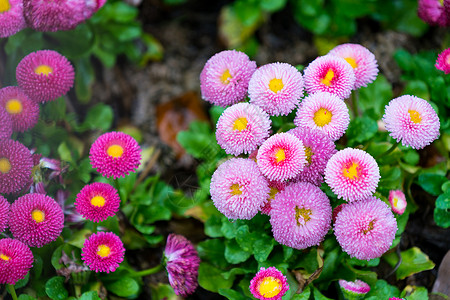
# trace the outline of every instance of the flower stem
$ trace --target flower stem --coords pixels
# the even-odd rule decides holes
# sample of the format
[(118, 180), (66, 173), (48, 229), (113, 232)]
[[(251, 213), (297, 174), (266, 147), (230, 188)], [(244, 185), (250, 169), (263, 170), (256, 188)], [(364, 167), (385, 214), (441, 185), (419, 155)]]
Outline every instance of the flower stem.
[(14, 285), (7, 284), (7, 286), (6, 284), (7, 288), (13, 299), (13, 300), (17, 300), (18, 299), (17, 296), (14, 286)]
[(355, 118), (359, 116), (357, 103), (359, 99), (359, 94), (358, 90), (355, 90), (351, 92), (352, 105), (354, 117)]
[(376, 156), (376, 159), (378, 159), (382, 157), (386, 156), (393, 152), (398, 146), (400, 143), (401, 142), (398, 142), (394, 143), (386, 152), (379, 154), (381, 155)]
[(157, 266), (149, 269), (133, 273), (132, 273), (128, 276), (133, 277), (141, 277), (153, 274), (158, 272), (162, 270), (163, 269), (163, 265), (161, 264)]

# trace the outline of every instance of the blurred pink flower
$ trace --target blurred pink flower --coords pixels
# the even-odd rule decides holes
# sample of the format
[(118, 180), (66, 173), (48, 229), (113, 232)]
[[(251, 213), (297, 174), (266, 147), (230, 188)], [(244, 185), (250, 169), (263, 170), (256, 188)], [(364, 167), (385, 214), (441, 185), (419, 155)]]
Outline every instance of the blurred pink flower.
[(430, 25), (435, 26), (437, 25), (443, 27), (450, 26), (450, 0), (418, 0), (418, 16), (424, 21)]
[(437, 69), (442, 71), (446, 74), (450, 74), (450, 48), (447, 48), (438, 55), (435, 66)]
[(347, 281), (342, 279), (338, 281), (339, 286), (345, 298), (345, 299), (352, 300), (357, 300), (364, 299), (365, 295), (370, 291), (370, 286), (365, 282), (361, 280), (349, 281)]
[(12, 121), (12, 125), (13, 131), (19, 132), (23, 132), (34, 127), (37, 123), (39, 118), (39, 107), (38, 103), (30, 99), (19, 87), (13, 86), (8, 86), (0, 89), (0, 106), (4, 107), (6, 111), (10, 116)]
[(389, 202), (393, 211), (398, 214), (401, 215), (403, 214), (406, 208), (407, 204), (406, 197), (405, 199), (405, 194), (400, 190), (392, 190), (390, 191), (389, 192)]
[(4, 108), (0, 107), (0, 140), (3, 139), (8, 139), (10, 138), (13, 131), (12, 126), (13, 128), (11, 116), (8, 113)]
[(31, 268), (33, 264), (34, 259), (33, 254), (29, 247), (20, 241), (9, 238), (0, 239), (0, 284), (6, 284), (15, 285), (17, 281), (23, 279)]
[(0, 193), (9, 194), (20, 191), (22, 189), (29, 183), (30, 185), (33, 165), (32, 156), (29, 149), (19, 142), (13, 140), (5, 139), (0, 142)]
[(3, 0), (0, 9), (0, 38), (4, 38), (13, 35), (19, 31), (25, 28), (26, 26), (25, 20), (23, 14), (23, 4), (22, 0)]
[(2, 233), (8, 226), (9, 217), (10, 211), (10, 204), (7, 199), (0, 195), (0, 233)]

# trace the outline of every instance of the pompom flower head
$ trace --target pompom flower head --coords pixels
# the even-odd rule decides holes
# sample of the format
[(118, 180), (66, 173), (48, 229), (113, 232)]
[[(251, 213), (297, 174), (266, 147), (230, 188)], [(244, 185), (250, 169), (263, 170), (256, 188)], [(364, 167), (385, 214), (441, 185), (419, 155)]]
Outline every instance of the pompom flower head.
[(378, 67), (376, 59), (373, 53), (372, 53), (366, 48), (358, 44), (354, 44), (348, 43), (337, 46), (328, 53), (332, 55), (338, 56), (346, 60), (352, 67), (355, 73), (355, 83), (352, 89), (359, 89), (360, 87), (364, 87), (368, 84), (372, 82), (376, 79), (378, 72)]
[(7, 284), (14, 285), (19, 280), (23, 279), (31, 268), (33, 263), (34, 259), (33, 255), (29, 247), (20, 241), (9, 238), (0, 239), (0, 284)]
[(288, 133), (292, 134), (302, 141), (305, 148), (305, 153), (307, 162), (302, 171), (301, 170), (295, 179), (297, 181), (308, 182), (320, 186), (323, 181), (323, 177), (326, 164), (332, 155), (336, 153), (335, 145), (322, 131), (306, 127), (296, 127), (296, 128), (289, 130)]
[(10, 116), (12, 121), (12, 127), (13, 131), (19, 132), (23, 132), (34, 127), (37, 123), (39, 118), (39, 104), (32, 100), (18, 87), (10, 86), (0, 89), (0, 106), (2, 106)]
[(88, 266), (91, 271), (100, 272), (107, 272), (105, 273), (114, 272), (118, 268), (120, 263), (123, 261), (125, 249), (122, 242), (118, 236), (111, 232), (99, 232), (93, 234), (84, 242), (81, 255), (84, 262)]
[(312, 246), (317, 245), (321, 242), (331, 226), (332, 210), (329, 200), (325, 193), (320, 190), (320, 188), (312, 184), (303, 182), (289, 184), (283, 191), (279, 192), (271, 202), (270, 222), (272, 226), (273, 235), (275, 240), (284, 245), (297, 249), (304, 249)]
[(27, 194), (17, 199), (11, 206), (9, 226), (11, 232), (15, 238), (23, 242), (31, 247), (41, 247), (57, 239), (57, 237), (61, 234), (64, 224), (64, 214), (62, 209), (55, 200), (50, 197), (43, 194), (33, 193), (35, 194)]
[(362, 201), (357, 201), (344, 205), (338, 214), (334, 226), (334, 232), (338, 242), (344, 251), (352, 257), (362, 260), (369, 260), (379, 257), (388, 250), (394, 240), (397, 229), (397, 223), (388, 205), (382, 201), (372, 196)]
[(247, 103), (239, 103), (227, 108), (222, 114), (218, 120), (217, 124), (216, 137), (218, 143), (228, 154), (239, 155), (243, 153), (247, 154), (256, 150), (269, 136), (271, 122), (267, 113), (257, 106)]
[(365, 151), (358, 149), (346, 148), (333, 155), (327, 163), (325, 170), (325, 180), (332, 190), (337, 196), (349, 202), (363, 199), (373, 194), (377, 188), (380, 177), (380, 173), (377, 163), (373, 157)]
[(52, 50), (40, 50), (29, 54), (20, 61), (16, 69), (16, 79), (21, 89), (32, 99), (37, 102), (45, 102), (54, 100), (66, 94), (74, 84), (74, 76), (75, 78), (74, 68), (66, 58), (57, 52)]
[(394, 138), (397, 142), (401, 142), (403, 146), (409, 146), (415, 149), (421, 149), (430, 144), (439, 137), (439, 126), (440, 128), (439, 118), (433, 108), (426, 100), (410, 95), (405, 95), (394, 99), (389, 102), (385, 109), (385, 113), (382, 120), (386, 123), (386, 128), (392, 138)]
[(0, 195), (0, 233), (1, 233), (8, 227), (9, 213), (10, 209), (10, 205), (7, 199)]
[(285, 63), (273, 63), (262, 66), (255, 71), (249, 83), (248, 89), (249, 93), (250, 103), (257, 105), (271, 115), (277, 116), (280, 115), (287, 115), (296, 108), (303, 94), (303, 79), (301, 74), (296, 68), (289, 64)]
[(274, 267), (270, 267), (266, 269), (262, 267), (256, 274), (250, 282), (250, 290), (253, 296), (258, 299), (263, 300), (277, 300), (281, 299), (284, 294), (289, 290), (289, 285), (285, 276), (279, 270)]
[(248, 56), (242, 52), (234, 50), (227, 50), (218, 53), (211, 57), (206, 63), (200, 75), (200, 84), (202, 98), (212, 104), (224, 107), (237, 103), (243, 100), (246, 96), (250, 79), (256, 68), (256, 63), (250, 60)]
[(176, 234), (171, 234), (168, 236), (164, 254), (164, 261), (168, 274), (169, 282), (177, 295), (184, 297), (186, 297), (194, 292), (198, 285), (198, 270), (200, 262), (199, 256), (192, 243), (183, 236)]
[[(450, 26), (450, 4), (450, 0), (418, 0), (418, 9), (417, 13), (420, 18), (425, 22), (432, 26), (439, 26), (443, 27)], [(449, 6), (449, 8), (446, 8), (446, 5)]]
[(400, 190), (391, 190), (389, 193), (389, 202), (393, 211), (398, 214), (401, 215), (403, 214), (406, 208), (407, 204), (406, 197), (405, 199), (405, 194)]
[(12, 121), (10, 116), (6, 110), (4, 108), (0, 107), (0, 140), (3, 139), (9, 139), (13, 131), (12, 126)]
[(442, 71), (446, 74), (450, 74), (450, 48), (448, 48), (446, 49), (438, 55), (435, 66), (437, 69)]
[(362, 280), (348, 281), (342, 279), (338, 281), (339, 286), (346, 300), (357, 300), (364, 299), (365, 295), (370, 291), (370, 286)]
[(96, 141), (92, 145), (90, 151), (90, 159), (92, 167), (104, 176), (107, 177), (112, 177), (115, 179), (119, 177), (123, 177), (134, 171), (139, 167), (141, 158), (141, 150), (136, 140), (130, 136), (122, 132), (109, 132), (98, 137)]
[(292, 134), (286, 133), (279, 133), (272, 136), (262, 144), (258, 151), (257, 158), (257, 163), (263, 175), (272, 181), (282, 181), (294, 178), (302, 170), (306, 163), (306, 159), (305, 150), (302, 142)]
[(348, 109), (344, 101), (332, 94), (325, 92), (318, 92), (303, 99), (302, 103), (297, 112), (294, 120), (294, 124), (299, 127), (307, 127), (320, 130), (328, 136), (331, 140), (335, 141), (342, 137), (347, 129), (350, 121)]
[(332, 55), (325, 55), (317, 58), (308, 65), (304, 72), (304, 77), (305, 87), (308, 94), (311, 94), (319, 92), (327, 92), (333, 94), (342, 99), (349, 97), (356, 80), (353, 67), (342, 58)]
[(23, 16), (23, 2), (20, 0), (2, 0), (0, 3), (0, 38), (4, 38), (13, 35), (19, 31), (26, 27), (25, 20)]
[(114, 216), (118, 210), (120, 205), (120, 198), (116, 189), (107, 183), (97, 182), (84, 186), (77, 196), (75, 202), (76, 211), (88, 220), (95, 222), (105, 221), (109, 216)]
[(249, 219), (253, 218), (267, 201), (267, 196), (270, 191), (267, 180), (262, 174), (257, 165), (252, 159), (232, 158), (219, 166), (212, 176), (210, 187), (211, 197), (216, 208), (229, 219)]
[(30, 150), (24, 146), (24, 145), (17, 141), (5, 139), (0, 142), (0, 193), (8, 194), (20, 191), (26, 184), (30, 183), (31, 179), (33, 164), (32, 156)]

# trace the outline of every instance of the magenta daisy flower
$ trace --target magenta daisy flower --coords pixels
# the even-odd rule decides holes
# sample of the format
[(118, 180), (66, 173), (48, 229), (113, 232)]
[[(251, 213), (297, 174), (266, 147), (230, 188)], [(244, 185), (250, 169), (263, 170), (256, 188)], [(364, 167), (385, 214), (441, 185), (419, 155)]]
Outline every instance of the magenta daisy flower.
[(400, 190), (392, 190), (390, 191), (389, 192), (389, 202), (393, 211), (398, 214), (401, 215), (403, 214), (406, 208), (407, 204), (406, 197), (405, 199), (405, 194)]
[(312, 184), (303, 182), (289, 184), (283, 191), (279, 192), (271, 202), (270, 221), (274, 238), (278, 243), (297, 249), (304, 249), (312, 246), (317, 245), (321, 242), (331, 226), (332, 210), (329, 200), (325, 193), (320, 190), (320, 188)]
[(26, 94), (32, 99), (37, 102), (45, 102), (54, 100), (66, 94), (74, 84), (74, 79), (75, 75), (73, 67), (67, 59), (56, 51), (48, 50), (40, 50), (29, 54), (20, 61), (16, 69), (16, 78), (19, 85)]
[(198, 271), (200, 260), (197, 252), (192, 243), (183, 236), (176, 234), (169, 234), (164, 252), (164, 262), (168, 274), (169, 282), (177, 295), (184, 297), (186, 297), (194, 292), (198, 285)]
[(12, 122), (13, 131), (19, 132), (23, 132), (34, 127), (37, 123), (39, 118), (39, 104), (32, 100), (18, 87), (13, 86), (9, 86), (4, 88), (0, 89), (0, 106), (4, 107), (8, 114), (10, 115)]
[(352, 67), (342, 58), (332, 55), (325, 55), (317, 58), (308, 65), (304, 72), (304, 77), (305, 87), (308, 94), (311, 94), (319, 92), (327, 92), (333, 94), (342, 99), (349, 97), (355, 83), (355, 73)]
[(97, 182), (84, 186), (76, 197), (75, 203), (76, 211), (88, 220), (95, 222), (105, 221), (109, 216), (114, 216), (119, 209), (120, 203), (121, 200), (117, 191), (114, 187), (106, 183)]
[(387, 300), (407, 300), (405, 298), (393, 297), (391, 297)]
[(7, 199), (0, 195), (0, 233), (2, 233), (8, 226), (9, 214), (10, 208), (10, 204), (7, 200)]
[(332, 214), (332, 222), (335, 223), (337, 214), (341, 211), (343, 207), (346, 203), (343, 203), (339, 205), (333, 209)]
[(10, 230), (14, 237), (32, 247), (37, 247), (39, 248), (55, 240), (61, 233), (64, 226), (64, 214), (62, 209), (55, 200), (50, 197), (43, 194), (33, 193), (35, 194), (27, 194), (17, 199), (11, 206), (10, 219), (9, 224)]
[(339, 286), (346, 300), (347, 299), (356, 300), (363, 299), (365, 296), (370, 290), (370, 286), (365, 282), (361, 280), (349, 281), (347, 281), (342, 279), (338, 281)]
[(249, 287), (252, 294), (255, 298), (262, 300), (277, 300), (281, 299), (284, 294), (289, 290), (289, 285), (285, 276), (279, 270), (274, 267), (270, 267), (266, 269), (262, 267), (255, 275), (251, 281)]
[(327, 163), (325, 170), (325, 180), (332, 190), (338, 197), (338, 199), (342, 198), (349, 202), (363, 199), (373, 194), (377, 187), (380, 177), (379, 169), (377, 163), (373, 157), (365, 151), (358, 149), (346, 148), (333, 155)]
[(328, 136), (331, 140), (335, 141), (342, 137), (347, 129), (350, 121), (348, 109), (344, 101), (332, 94), (324, 92), (320, 92), (307, 96), (303, 101), (297, 112), (294, 120), (294, 124), (299, 127), (307, 127), (320, 130)]
[(410, 146), (414, 149), (421, 149), (430, 144), (439, 137), (439, 126), (440, 128), (439, 118), (437, 114), (430, 104), (426, 100), (410, 95), (405, 95), (394, 99), (389, 102), (385, 109), (383, 120), (386, 125), (386, 128), (392, 138), (394, 138), (397, 142), (401, 141), (403, 146)]
[(20, 191), (23, 188), (30, 183), (31, 179), (33, 164), (32, 156), (30, 150), (18, 141), (3, 139), (0, 144), (0, 193), (8, 194)]
[(262, 144), (258, 151), (257, 158), (257, 163), (263, 175), (272, 181), (282, 181), (293, 178), (298, 175), (307, 163), (305, 151), (302, 141), (293, 135), (288, 133), (279, 133), (272, 136)]
[(7, 284), (14, 285), (19, 280), (23, 279), (31, 268), (33, 263), (34, 259), (32, 252), (28, 246), (21, 242), (10, 238), (0, 239), (0, 284)]
[(437, 69), (442, 71), (446, 74), (450, 74), (450, 48), (448, 48), (446, 49), (438, 55), (435, 66)]
[(211, 197), (216, 208), (229, 219), (249, 219), (253, 218), (267, 201), (267, 196), (270, 191), (267, 180), (262, 174), (257, 165), (252, 159), (232, 158), (219, 166), (212, 176), (211, 180), (210, 189)]
[(282, 182), (272, 181), (270, 182), (269, 183), (269, 187), (270, 189), (267, 201), (263, 207), (261, 209), (261, 213), (263, 214), (270, 215), (271, 207), (271, 202), (280, 191), (283, 191), (286, 186), (286, 183)]
[(115, 179), (119, 177), (124, 177), (131, 172), (135, 172), (138, 167), (139, 167), (141, 158), (141, 150), (136, 140), (130, 136), (122, 132), (109, 132), (98, 137), (96, 141), (92, 145), (90, 151), (90, 159), (92, 167), (104, 176), (109, 177), (111, 176)]
[(2, 0), (0, 3), (0, 24), (2, 24), (0, 27), (0, 38), (4, 38), (13, 35), (26, 27), (25, 20), (23, 16), (23, 2), (20, 0)]
[(9, 139), (13, 131), (12, 126), (12, 121), (10, 116), (6, 110), (4, 108), (0, 107), (0, 140), (3, 139)]
[(120, 263), (123, 261), (125, 249), (122, 242), (118, 236), (111, 232), (99, 232), (93, 234), (84, 242), (81, 255), (84, 263), (89, 266), (90, 271), (101, 272), (114, 272), (118, 268)]
[(234, 50), (227, 50), (218, 53), (211, 57), (206, 63), (200, 75), (201, 93), (204, 100), (216, 105), (224, 107), (235, 104), (243, 100), (246, 96), (249, 82), (252, 75), (256, 68), (256, 63), (250, 60), (245, 53)]
[(353, 89), (359, 89), (360, 87), (364, 87), (368, 84), (372, 82), (376, 79), (378, 72), (378, 67), (376, 59), (373, 53), (366, 48), (358, 44), (354, 44), (348, 43), (337, 46), (328, 53), (332, 55), (338, 56), (346, 60), (352, 67), (354, 71), (356, 80)]
[(450, 5), (450, 0), (418, 0), (418, 16), (425, 22), (432, 26), (436, 26), (437, 25), (442, 27), (449, 26), (450, 16), (448, 16), (448, 13), (445, 8), (445, 4)]
[(303, 94), (303, 79), (301, 74), (296, 68), (289, 64), (276, 62), (278, 63), (267, 64), (257, 69), (254, 73), (250, 80), (248, 89), (250, 101), (250, 103), (255, 104), (271, 115), (277, 116), (280, 115), (287, 115), (296, 108)]
[(351, 256), (361, 260), (368, 260), (379, 257), (389, 249), (394, 239), (397, 228), (396, 220), (388, 205), (382, 201), (372, 196), (362, 201), (357, 201), (344, 205), (342, 209), (338, 214), (334, 226), (334, 232), (339, 243), (343, 250)]
[(258, 106), (247, 103), (238, 103), (227, 108), (222, 114), (218, 120), (217, 124), (216, 137), (218, 143), (228, 154), (239, 155), (243, 153), (247, 154), (256, 150), (269, 136), (271, 122), (268, 114), (258, 107)]
[(332, 155), (336, 153), (335, 145), (322, 131), (306, 127), (297, 127), (286, 132), (292, 134), (302, 141), (305, 148), (305, 153), (307, 162), (302, 171), (301, 170), (295, 180), (296, 181), (308, 182), (320, 186), (323, 181), (323, 176), (326, 164)]

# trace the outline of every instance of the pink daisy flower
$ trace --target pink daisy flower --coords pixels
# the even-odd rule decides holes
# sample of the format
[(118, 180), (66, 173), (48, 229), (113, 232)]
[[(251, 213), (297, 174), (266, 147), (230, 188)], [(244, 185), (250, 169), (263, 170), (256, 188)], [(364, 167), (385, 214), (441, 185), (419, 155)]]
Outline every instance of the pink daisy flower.
[(8, 226), (9, 214), (10, 208), (10, 204), (7, 200), (7, 199), (0, 195), (0, 233), (2, 233)]
[(445, 6), (450, 6), (450, 0), (418, 0), (418, 16), (425, 22), (432, 26), (436, 26), (437, 25), (443, 27), (449, 26), (450, 19), (449, 12)]
[(45, 102), (54, 100), (66, 94), (74, 84), (75, 73), (73, 67), (67, 59), (56, 51), (48, 50), (40, 50), (29, 54), (20, 61), (16, 69), (16, 78), (19, 85), (24, 92), (32, 99), (37, 102)]
[(0, 140), (3, 139), (9, 139), (13, 131), (12, 126), (12, 121), (10, 116), (6, 110), (4, 108), (0, 107)]
[(18, 141), (3, 139), (0, 144), (0, 193), (9, 194), (20, 191), (23, 188), (30, 183), (31, 179), (33, 164), (32, 156), (30, 150)]
[(317, 58), (308, 65), (304, 72), (304, 77), (305, 87), (308, 94), (313, 94), (319, 92), (327, 92), (333, 94), (342, 99), (349, 97), (355, 83), (355, 73), (352, 67), (342, 58), (332, 55), (325, 55)]
[(138, 167), (139, 167), (141, 158), (141, 150), (136, 140), (130, 136), (122, 132), (108, 132), (98, 137), (96, 141), (92, 145), (90, 151), (90, 159), (92, 167), (95, 169), (105, 177), (109, 177), (111, 176), (115, 179), (119, 177), (124, 177), (131, 172), (135, 172)]
[(288, 133), (279, 133), (272, 136), (262, 144), (258, 151), (257, 158), (257, 164), (263, 175), (272, 181), (282, 181), (293, 178), (298, 175), (307, 163), (305, 151), (302, 141), (293, 135)]
[(31, 247), (37, 247), (39, 248), (55, 240), (61, 233), (64, 226), (64, 214), (62, 209), (55, 200), (50, 197), (43, 194), (33, 193), (35, 194), (27, 194), (17, 199), (11, 206), (9, 226), (11, 232), (15, 238), (25, 243)]
[(361, 280), (349, 281), (347, 281), (342, 279), (338, 281), (339, 286), (345, 298), (348, 299), (356, 300), (363, 299), (365, 296), (370, 290), (370, 286), (365, 282)]
[(448, 48), (446, 49), (438, 55), (435, 66), (437, 69), (442, 71), (446, 74), (450, 74), (450, 48)]
[(261, 209), (261, 213), (266, 215), (270, 215), (271, 207), (271, 202), (280, 191), (283, 191), (287, 184), (283, 182), (271, 181), (269, 184), (270, 191), (268, 196), (267, 201), (265, 204)]
[(9, 238), (0, 239), (0, 284), (6, 284), (15, 285), (17, 281), (23, 279), (31, 268), (33, 263), (34, 259), (32, 252), (27, 245), (17, 240)]
[(206, 63), (200, 75), (200, 85), (202, 97), (204, 100), (216, 105), (224, 107), (235, 104), (243, 100), (246, 96), (249, 82), (252, 75), (256, 68), (256, 63), (250, 60), (245, 53), (234, 50), (227, 50), (218, 53), (211, 57)]
[(197, 252), (192, 243), (183, 236), (176, 234), (169, 234), (164, 252), (164, 261), (168, 274), (169, 282), (177, 295), (184, 297), (186, 297), (194, 292), (198, 285), (198, 271), (200, 260)]
[(283, 191), (279, 192), (271, 202), (270, 221), (274, 238), (278, 243), (297, 249), (304, 249), (312, 246), (317, 245), (321, 242), (331, 226), (332, 210), (329, 200), (325, 193), (320, 190), (320, 188), (312, 184), (303, 182), (289, 184)]
[(0, 38), (4, 38), (13, 35), (26, 27), (25, 20), (23, 16), (23, 2), (20, 0), (3, 0), (0, 4), (0, 24), (3, 24), (0, 28)]
[(276, 62), (278, 63), (267, 64), (257, 69), (251, 77), (248, 88), (250, 103), (255, 104), (271, 115), (277, 116), (280, 115), (287, 115), (296, 108), (303, 94), (303, 79), (301, 74), (296, 68), (289, 64)]
[(211, 197), (216, 208), (229, 219), (249, 219), (253, 218), (267, 201), (267, 196), (270, 191), (267, 180), (262, 174), (257, 165), (252, 159), (232, 158), (219, 166), (212, 176), (211, 180), (210, 189)]
[(405, 298), (393, 297), (391, 297), (387, 300), (405, 300)]
[(382, 201), (372, 196), (362, 201), (357, 201), (344, 205), (342, 209), (338, 214), (334, 226), (334, 232), (339, 243), (343, 250), (351, 256), (361, 260), (368, 260), (379, 257), (389, 249), (394, 239), (397, 228), (397, 223), (388, 205)]
[(225, 150), (227, 154), (239, 155), (243, 153), (247, 154), (256, 150), (269, 136), (269, 132), (271, 128), (271, 122), (268, 114), (258, 107), (258, 106), (247, 103), (238, 103), (227, 108), (222, 114), (218, 120), (217, 124), (216, 137), (218, 144)]
[(76, 197), (75, 203), (76, 211), (88, 220), (95, 222), (105, 221), (109, 216), (114, 216), (119, 209), (120, 203), (121, 200), (117, 191), (114, 187), (106, 183), (97, 182), (84, 186)]
[(397, 142), (401, 141), (403, 146), (410, 146), (414, 149), (421, 149), (430, 144), (439, 137), (439, 126), (440, 128), (439, 118), (433, 108), (426, 100), (410, 95), (405, 95), (394, 99), (389, 102), (385, 109), (385, 113), (383, 119), (385, 126), (391, 137), (395, 139)]
[(18, 87), (13, 86), (9, 86), (4, 88), (0, 89), (0, 106), (4, 107), (7, 112), (10, 116), (12, 121), (12, 125), (13, 131), (19, 132), (23, 132), (34, 127), (37, 123), (39, 118), (39, 104), (32, 100)]
[(405, 194), (400, 190), (392, 190), (390, 191), (389, 192), (389, 202), (393, 211), (398, 214), (401, 215), (403, 214), (406, 208), (407, 204), (406, 197), (405, 199)]
[(354, 71), (356, 80), (353, 89), (359, 89), (360, 87), (364, 87), (368, 84), (372, 82), (376, 79), (378, 72), (378, 68), (377, 61), (373, 53), (366, 48), (358, 44), (354, 44), (348, 43), (337, 46), (328, 53), (332, 55), (338, 56), (346, 60), (352, 67)]
[(84, 242), (81, 255), (84, 263), (89, 266), (90, 271), (101, 272), (114, 272), (118, 268), (120, 263), (123, 261), (125, 249), (122, 242), (118, 236), (111, 232), (99, 232), (93, 234)]
[(338, 197), (338, 199), (342, 198), (349, 202), (363, 199), (373, 194), (377, 187), (380, 177), (379, 169), (377, 163), (373, 157), (365, 151), (358, 149), (347, 148), (339, 151), (331, 157), (327, 163), (325, 170), (325, 180), (332, 190)]
[(289, 290), (289, 285), (285, 276), (279, 270), (274, 267), (270, 267), (266, 269), (262, 267), (256, 274), (250, 282), (250, 286), (249, 287), (252, 294), (255, 298), (262, 300), (277, 300), (281, 299), (284, 294)]
[(332, 155), (336, 153), (335, 145), (322, 131), (306, 127), (297, 127), (286, 132), (292, 134), (301, 140), (305, 148), (305, 153), (307, 162), (302, 171), (301, 170), (295, 180), (296, 181), (308, 182), (320, 186), (323, 181), (323, 176), (326, 164)]
[(324, 92), (320, 92), (307, 96), (303, 101), (297, 112), (294, 120), (294, 124), (299, 127), (307, 127), (320, 130), (328, 136), (332, 141), (336, 141), (343, 136), (348, 127), (350, 120), (348, 109), (344, 101), (332, 94)]
[(342, 203), (344, 204), (341, 204), (334, 208), (332, 212), (332, 222), (335, 223), (337, 214), (341, 211), (343, 207), (346, 203)]

